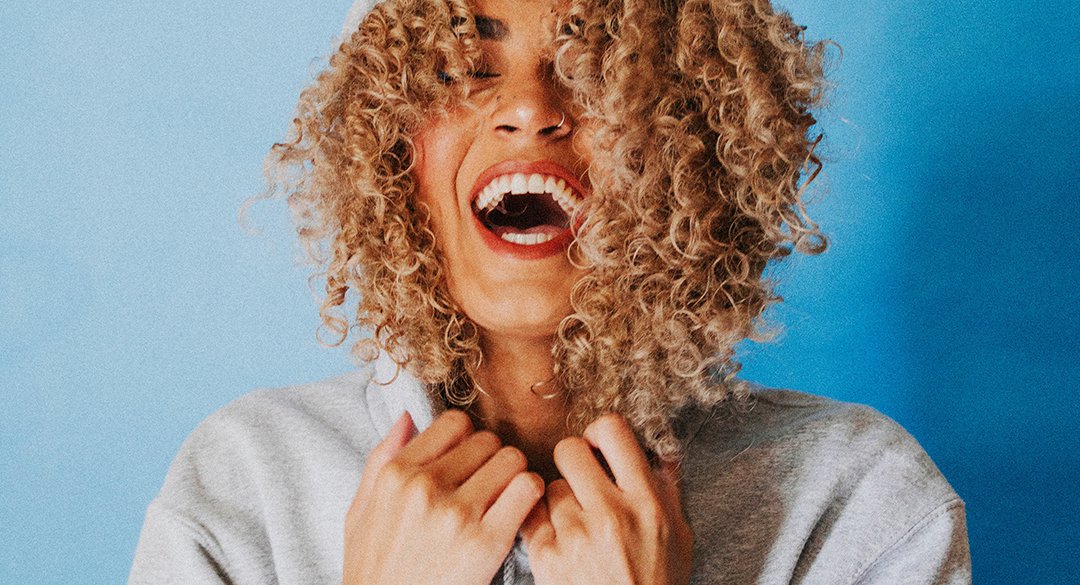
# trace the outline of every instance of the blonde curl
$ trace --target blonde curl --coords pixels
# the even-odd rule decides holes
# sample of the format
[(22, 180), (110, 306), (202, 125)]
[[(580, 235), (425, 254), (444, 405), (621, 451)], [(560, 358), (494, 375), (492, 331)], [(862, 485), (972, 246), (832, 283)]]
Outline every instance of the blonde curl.
[[(804, 191), (821, 169), (812, 111), (822, 100), (825, 43), (806, 43), (802, 29), (766, 0), (575, 0), (557, 23), (553, 69), (581, 112), (581, 124), (590, 129), (595, 156), (588, 173), (594, 189), (571, 255), (589, 270), (570, 293), (573, 312), (560, 322), (553, 345), (557, 380), (572, 405), (571, 427), (580, 430), (602, 412), (617, 412), (626, 416), (647, 448), (663, 457), (680, 457), (682, 448), (671, 425), (680, 409), (692, 404), (707, 407), (742, 393), (733, 347), (746, 337), (761, 337), (756, 328), (766, 307), (779, 300), (762, 274), (767, 263), (795, 252), (820, 253), (827, 241), (804, 210)], [(340, 45), (326, 68), (302, 94), (290, 139), (271, 148), (267, 166), (272, 193), (286, 193), (300, 239), (321, 269), (326, 294), (319, 312), (332, 345), (344, 342), (353, 326), (368, 331), (352, 348), (362, 361), (385, 351), (425, 383), (438, 406), (470, 404), (478, 392), (470, 377), (482, 360), (479, 329), (452, 299), (426, 207), (418, 203), (413, 171), (413, 138), (428, 120), (470, 103), (466, 86), (445, 82), (476, 70), (482, 57), (472, 12), (463, 0), (389, 0), (379, 3), (352, 36)], [(350, 320), (341, 313), (350, 291), (358, 293), (356, 312)]]

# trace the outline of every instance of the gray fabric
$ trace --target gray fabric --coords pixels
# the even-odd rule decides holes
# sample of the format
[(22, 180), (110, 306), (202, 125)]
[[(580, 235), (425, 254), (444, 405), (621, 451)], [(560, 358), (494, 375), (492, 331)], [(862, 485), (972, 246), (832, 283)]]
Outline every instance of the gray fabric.
[[(684, 502), (695, 537), (693, 583), (772, 584), (970, 583), (964, 505), (913, 438), (892, 421), (872, 409), (790, 391), (756, 389), (748, 406), (686, 411), (678, 423), (688, 445), (682, 487)], [(237, 400), (205, 420), (184, 444), (170, 469), (161, 491), (149, 506), (129, 580), (130, 584), (324, 584), (341, 582), (343, 518), (357, 486), (365, 458), (402, 409), (414, 409), (420, 426), (429, 424), (432, 408), (419, 384), (404, 372), (387, 387), (367, 368), (329, 381), (281, 389), (257, 391)], [(498, 582), (532, 583), (525, 552), (519, 544), (498, 576)]]

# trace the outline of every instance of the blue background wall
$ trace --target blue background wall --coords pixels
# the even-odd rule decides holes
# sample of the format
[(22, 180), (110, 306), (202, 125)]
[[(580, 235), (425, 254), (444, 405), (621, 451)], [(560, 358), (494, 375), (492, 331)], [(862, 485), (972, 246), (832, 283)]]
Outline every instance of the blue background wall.
[[(110, 0), (87, 3), (44, 1), (0, 4), (0, 405), (0, 583), (107, 583), (125, 579), (144, 511), (183, 437), (207, 414), (250, 388), (313, 380), (351, 367), (342, 351), (321, 349), (314, 340), (315, 311), (282, 204), (264, 204), (254, 211), (262, 235), (244, 235), (234, 219), (241, 201), (261, 189), (260, 164), (266, 147), (283, 136), (297, 95), (330, 47), (346, 8), (347, 0), (150, 3)], [(789, 262), (773, 271), (789, 301), (771, 316), (787, 330), (776, 344), (744, 348), (750, 378), (871, 404), (901, 422), (920, 440), (967, 503), (976, 580), (985, 583), (1064, 583), (1078, 580), (1078, 400), (1080, 362), (1075, 355), (1080, 326), (1077, 221), (1080, 210), (1078, 7), (1070, 0), (871, 2), (789, 0), (786, 4), (814, 38), (833, 37), (845, 52), (832, 77), (837, 86), (823, 120), (830, 162), (811, 209), (834, 242), (826, 256)]]

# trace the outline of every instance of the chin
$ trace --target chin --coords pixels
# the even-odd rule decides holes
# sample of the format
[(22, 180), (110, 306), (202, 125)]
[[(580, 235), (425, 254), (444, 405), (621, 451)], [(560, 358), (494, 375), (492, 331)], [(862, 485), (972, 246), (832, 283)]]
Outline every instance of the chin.
[[(554, 335), (562, 319), (572, 312), (569, 302), (553, 302), (551, 295), (538, 298), (532, 295), (519, 295), (510, 298), (492, 299), (481, 302), (468, 303), (464, 304), (466, 315), (486, 333), (509, 337), (526, 338), (550, 337)], [(562, 298), (568, 298), (568, 294)]]

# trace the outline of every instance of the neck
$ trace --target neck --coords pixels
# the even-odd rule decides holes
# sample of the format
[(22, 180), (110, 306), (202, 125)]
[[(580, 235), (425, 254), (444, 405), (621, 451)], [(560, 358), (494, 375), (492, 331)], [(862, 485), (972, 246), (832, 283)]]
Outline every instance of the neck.
[[(568, 434), (566, 427), (567, 403), (560, 389), (553, 381), (553, 360), (551, 354), (552, 337), (520, 338), (485, 334), (481, 341), (485, 359), (476, 375), (480, 385), (484, 390), (473, 409), (474, 418), (478, 418), (478, 424), (498, 434), (505, 444), (512, 445), (522, 450), (528, 459), (530, 468), (549, 481), (559, 476), (551, 458), (556, 443)], [(542, 397), (553, 393), (560, 393), (550, 398)]]

